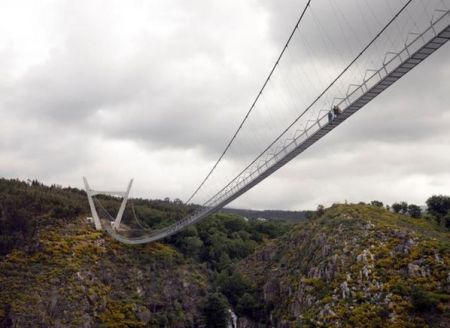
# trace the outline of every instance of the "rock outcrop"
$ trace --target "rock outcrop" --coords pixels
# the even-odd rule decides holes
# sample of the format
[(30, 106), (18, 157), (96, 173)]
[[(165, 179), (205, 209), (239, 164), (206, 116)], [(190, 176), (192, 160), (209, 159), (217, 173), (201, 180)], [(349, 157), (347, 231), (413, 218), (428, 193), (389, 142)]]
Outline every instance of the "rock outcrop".
[(171, 246), (155, 243), (138, 247), (129, 247), (118, 243), (102, 233), (95, 231), (85, 223), (83, 218), (70, 223), (54, 223), (40, 231), (40, 251), (31, 253), (16, 249), (0, 261), (0, 327), (96, 327), (100, 326), (129, 327), (159, 326), (166, 327), (192, 327), (201, 324), (202, 316), (201, 304), (207, 293), (208, 283), (206, 271), (199, 265), (189, 262)]
[[(264, 248), (241, 263), (240, 272), (258, 290), (266, 307), (267, 320), (274, 327), (319, 326), (328, 327), (421, 327), (429, 325), (444, 327), (450, 322), (448, 318), (450, 285), (448, 281), (450, 262), (449, 236), (424, 219), (414, 219), (372, 206), (354, 205), (336, 205), (326, 211), (323, 216), (298, 226), (289, 234), (270, 246)], [(251, 326), (247, 320), (241, 327), (257, 327), (256, 321)]]

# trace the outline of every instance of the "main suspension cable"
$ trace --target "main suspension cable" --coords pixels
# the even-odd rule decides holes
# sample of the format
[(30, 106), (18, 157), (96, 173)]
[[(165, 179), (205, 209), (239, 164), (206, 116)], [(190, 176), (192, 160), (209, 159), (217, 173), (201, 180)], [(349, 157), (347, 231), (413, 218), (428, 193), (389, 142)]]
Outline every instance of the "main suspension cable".
[(223, 191), (228, 187), (235, 181), (248, 169), (266, 153), (272, 146), (278, 142), (289, 129), (296, 124), (321, 97), (343, 76), (348, 70), (364, 53), (381, 35), (397, 18), (408, 6), (413, 0), (408, 0), (406, 4), (402, 7), (376, 35), (361, 51), (337, 76), (320, 94), (290, 125), (270, 144), (245, 168), (233, 179), (224, 187), (212, 197), (207, 201), (203, 204), (205, 205), (212, 200)]
[(221, 161), (236, 138), (241, 129), (253, 110), (260, 97), (278, 65), (286, 50), (301, 22), (312, 0), (308, 0), (308, 1), (303, 10), (287, 41), (264, 83), (248, 111), (230, 140), (222, 153), (207, 175), (201, 183), (185, 203), (187, 204), (195, 197), (198, 192), (203, 186)]

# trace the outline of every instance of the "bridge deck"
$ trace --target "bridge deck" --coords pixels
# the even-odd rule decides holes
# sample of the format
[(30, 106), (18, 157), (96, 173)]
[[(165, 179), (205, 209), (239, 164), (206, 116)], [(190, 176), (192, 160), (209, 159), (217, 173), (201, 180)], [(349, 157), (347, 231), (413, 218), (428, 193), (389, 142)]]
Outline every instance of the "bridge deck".
[(337, 105), (344, 111), (329, 123), (327, 112), (315, 121), (300, 134), (278, 152), (271, 158), (256, 168), (242, 180), (214, 196), (209, 202), (207, 207), (203, 207), (200, 211), (177, 222), (163, 229), (151, 231), (139, 237), (128, 237), (117, 233), (108, 225), (103, 226), (116, 240), (128, 244), (138, 244), (152, 242), (169, 236), (219, 210), (265, 179), (326, 135), (334, 129), (393, 84), (412, 69), (419, 64), (447, 42), (450, 38), (450, 12), (446, 11), (422, 33), (409, 43), (405, 45), (404, 49), (385, 62), (382, 67), (366, 79), (360, 85), (356, 85), (353, 91), (348, 93)]

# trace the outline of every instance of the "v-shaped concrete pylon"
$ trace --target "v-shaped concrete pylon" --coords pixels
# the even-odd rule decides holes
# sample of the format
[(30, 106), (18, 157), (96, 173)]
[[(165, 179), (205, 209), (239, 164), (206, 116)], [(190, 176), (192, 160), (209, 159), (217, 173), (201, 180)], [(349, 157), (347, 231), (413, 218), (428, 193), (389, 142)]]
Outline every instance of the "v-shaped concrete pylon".
[(99, 194), (114, 196), (121, 196), (123, 199), (120, 207), (114, 222), (111, 222), (112, 228), (117, 230), (119, 228), (120, 224), (128, 199), (129, 194), (133, 181), (133, 179), (130, 180), (127, 190), (123, 192), (121, 191), (100, 191), (91, 189), (89, 185), (86, 177), (82, 177), (84, 182), (89, 203), (96, 230), (102, 230), (102, 226), (92, 197)]

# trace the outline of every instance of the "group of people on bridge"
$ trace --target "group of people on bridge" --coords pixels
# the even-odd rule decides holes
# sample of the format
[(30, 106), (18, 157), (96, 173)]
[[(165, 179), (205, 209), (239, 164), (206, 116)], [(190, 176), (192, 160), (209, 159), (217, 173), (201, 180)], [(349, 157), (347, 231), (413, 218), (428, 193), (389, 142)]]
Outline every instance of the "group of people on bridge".
[(336, 105), (329, 111), (328, 116), (329, 123), (330, 123), (338, 116), (342, 113), (342, 111), (339, 107), (339, 106)]

